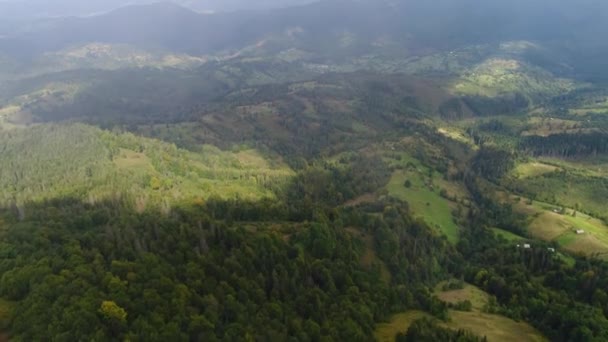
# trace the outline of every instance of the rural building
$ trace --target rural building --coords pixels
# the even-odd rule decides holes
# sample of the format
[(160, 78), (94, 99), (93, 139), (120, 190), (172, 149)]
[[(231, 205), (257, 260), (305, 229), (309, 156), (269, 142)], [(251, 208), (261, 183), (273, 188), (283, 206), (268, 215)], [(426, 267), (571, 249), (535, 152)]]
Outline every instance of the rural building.
[(524, 249), (530, 249), (531, 247), (531, 245), (529, 244), (524, 244)]
[(577, 229), (579, 230), (576, 230), (576, 234), (580, 234), (578, 235), (583, 234), (585, 233), (585, 231), (581, 229)]

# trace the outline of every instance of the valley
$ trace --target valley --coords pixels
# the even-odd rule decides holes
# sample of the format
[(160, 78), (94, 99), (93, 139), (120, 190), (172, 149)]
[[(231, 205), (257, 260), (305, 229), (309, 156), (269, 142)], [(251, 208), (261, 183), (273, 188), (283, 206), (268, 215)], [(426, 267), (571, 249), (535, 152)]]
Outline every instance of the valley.
[[(329, 0), (280, 6), (270, 1), (259, 7), (234, 2), (216, 6), (243, 10), (211, 13), (188, 2), (128, 5), (86, 17), (24, 18), (18, 29), (0, 28), (0, 340), (268, 341), (603, 341), (608, 339), (608, 99), (603, 55), (608, 49), (588, 32), (605, 31), (608, 20), (593, 19), (582, 25), (570, 3), (551, 4), (555, 15), (546, 17), (541, 0), (508, 4), (471, 0), (426, 2)], [(585, 3), (576, 9), (585, 13), (608, 13), (606, 5)]]

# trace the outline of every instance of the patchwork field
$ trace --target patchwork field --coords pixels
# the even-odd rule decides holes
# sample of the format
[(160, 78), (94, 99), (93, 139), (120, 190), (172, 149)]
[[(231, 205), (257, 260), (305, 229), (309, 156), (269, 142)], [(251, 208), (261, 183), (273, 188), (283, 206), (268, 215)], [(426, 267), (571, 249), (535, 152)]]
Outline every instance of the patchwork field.
[[(566, 209), (564, 213), (560, 213), (561, 208), (540, 202), (536, 202), (529, 204), (522, 200), (515, 204), (516, 211), (530, 215), (531, 219), (528, 227), (528, 231), (531, 236), (547, 241), (555, 241), (565, 250), (576, 253), (604, 258), (608, 258), (608, 227), (601, 221), (579, 212), (573, 217), (574, 210), (570, 209)], [(576, 230), (584, 230), (583, 234), (577, 234)]]
[(608, 207), (606, 200), (608, 196), (608, 159), (603, 155), (567, 159), (551, 158), (541, 158), (520, 164), (511, 172), (510, 177), (506, 177), (503, 181), (503, 185), (511, 191), (542, 202), (551, 203), (561, 206), (572, 208), (598, 218), (607, 219)]

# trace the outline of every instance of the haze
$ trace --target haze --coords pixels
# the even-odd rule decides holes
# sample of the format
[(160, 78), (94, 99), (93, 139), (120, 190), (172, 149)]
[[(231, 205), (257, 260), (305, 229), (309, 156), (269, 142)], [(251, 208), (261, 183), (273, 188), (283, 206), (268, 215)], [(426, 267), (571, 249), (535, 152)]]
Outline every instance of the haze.
[[(155, 3), (160, 2), (155, 0), (89, 0), (85, 1), (79, 0), (0, 0), (0, 17), (19, 18), (37, 18), (67, 16), (85, 16), (97, 14), (121, 7), (130, 5)], [(238, 0), (175, 0), (171, 2), (199, 11), (209, 12), (263, 9), (286, 7), (293, 5), (313, 2), (313, 0), (260, 0), (256, 1)]]

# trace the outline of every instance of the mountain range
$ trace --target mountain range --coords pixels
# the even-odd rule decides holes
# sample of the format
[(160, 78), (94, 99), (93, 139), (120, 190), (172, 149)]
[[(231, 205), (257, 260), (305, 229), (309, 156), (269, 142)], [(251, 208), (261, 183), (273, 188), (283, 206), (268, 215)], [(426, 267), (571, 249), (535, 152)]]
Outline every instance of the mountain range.
[(529, 0), (498, 1), (476, 0), (171, 1), (167, 2), (0, 0), (0, 83), (0, 340), (189, 341), (608, 341), (608, 88), (607, 5), (605, 1)]

